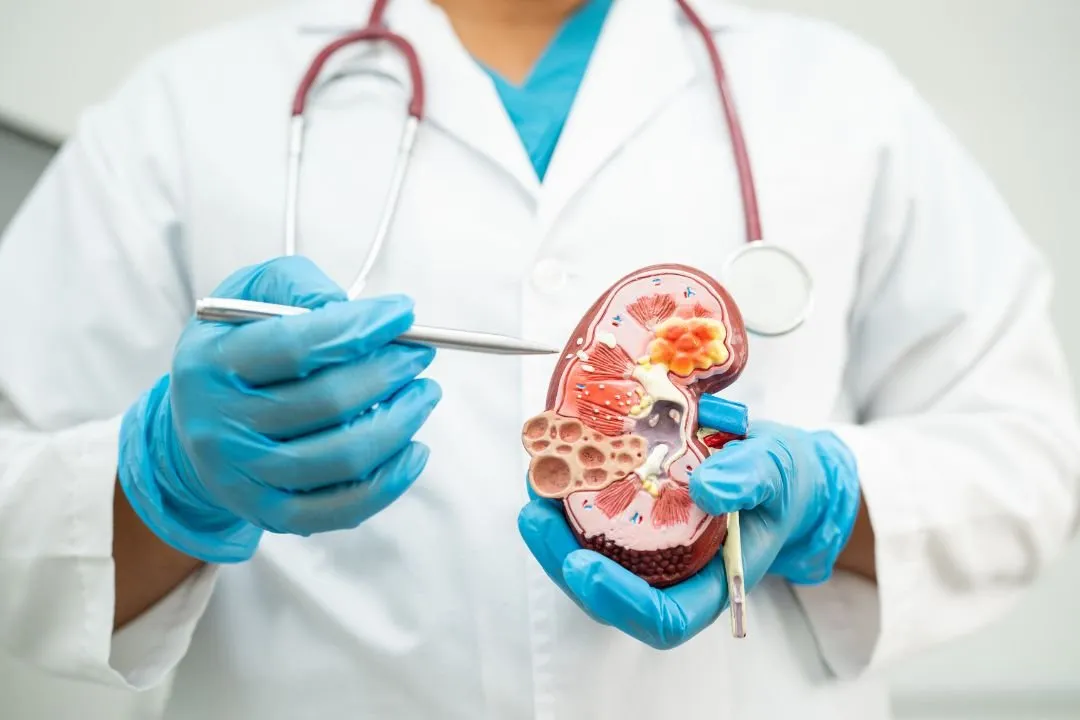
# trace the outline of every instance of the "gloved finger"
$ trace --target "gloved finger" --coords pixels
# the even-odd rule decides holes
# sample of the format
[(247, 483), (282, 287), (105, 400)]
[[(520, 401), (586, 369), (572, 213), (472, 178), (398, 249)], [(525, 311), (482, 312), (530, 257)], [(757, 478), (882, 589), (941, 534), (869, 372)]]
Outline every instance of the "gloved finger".
[(404, 295), (390, 295), (377, 298), (331, 303), (301, 315), (266, 319), (233, 328), (218, 339), (219, 362), (248, 385), (257, 386), (303, 378), (315, 370), (329, 365), (353, 361), (394, 340), (414, 324), (413, 301)]
[(406, 447), (424, 423), (441, 398), (441, 389), (432, 379), (418, 379), (411, 382), (389, 400), (350, 423), (278, 444), (270, 451), (250, 462), (251, 474), (268, 485), (284, 490), (309, 492), (319, 488), (366, 478), (391, 457)]
[(238, 270), (226, 278), (211, 294), (217, 297), (251, 300), (303, 307), (312, 309), (330, 302), (340, 302), (348, 299), (343, 289), (326, 275), (310, 260), (301, 256), (284, 256)]
[(793, 473), (793, 459), (790, 451), (780, 436), (772, 433), (753, 434), (753, 429), (746, 439), (732, 442), (710, 456), (691, 473), (689, 487), (691, 498), (696, 505), (709, 514), (716, 515), (754, 508), (767, 503), (780, 496), (785, 482)]
[(562, 576), (562, 566), (566, 555), (581, 548), (556, 502), (541, 498), (532, 500), (521, 509), (518, 516), (518, 530), (527, 547), (550, 579), (566, 591), (566, 586)]
[(563, 566), (563, 577), (570, 590), (592, 614), (655, 649), (670, 649), (686, 642), (714, 622), (727, 604), (727, 593), (722, 570), (718, 572), (715, 562), (682, 583), (664, 590), (653, 588), (641, 578), (613, 561), (591, 550), (577, 550), (567, 556)]
[(435, 349), (391, 343), (353, 362), (329, 366), (300, 380), (249, 390), (241, 406), (231, 411), (250, 429), (274, 440), (295, 438), (349, 422), (379, 403), (385, 402), (430, 365), (435, 355)]
[(426, 446), (413, 442), (382, 464), (367, 479), (334, 485), (306, 493), (292, 494), (274, 491), (271, 501), (264, 504), (264, 510), (260, 519), (261, 526), (272, 532), (305, 535), (354, 528), (386, 508), (407, 491), (421, 474), (427, 462), (430, 452)]
[(565, 520), (560, 501), (540, 497), (533, 489), (526, 475), (526, 488), (530, 501), (519, 511), (518, 522), (519, 533), (530, 551), (550, 579), (569, 595), (562, 577), (562, 564), (567, 554), (581, 548), (579, 544)]

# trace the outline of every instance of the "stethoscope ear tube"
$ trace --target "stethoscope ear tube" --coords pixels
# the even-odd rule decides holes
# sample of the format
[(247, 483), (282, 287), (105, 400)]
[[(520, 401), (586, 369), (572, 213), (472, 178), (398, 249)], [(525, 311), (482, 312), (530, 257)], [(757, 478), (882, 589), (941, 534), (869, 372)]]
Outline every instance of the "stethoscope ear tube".
[(383, 42), (395, 47), (406, 60), (411, 82), (411, 94), (408, 107), (408, 116), (402, 133), (388, 196), (385, 201), (375, 235), (362, 264), (347, 292), (349, 298), (354, 299), (360, 295), (385, 243), (398, 208), (425, 106), (425, 84), (418, 54), (409, 41), (386, 28), (382, 20), (388, 0), (375, 0), (367, 26), (360, 30), (338, 38), (319, 51), (305, 73), (294, 95), (289, 130), (284, 229), (284, 255), (295, 255), (298, 243), (300, 181), (305, 140), (305, 112), (308, 99), (324, 67), (333, 55), (343, 48), (364, 43)]

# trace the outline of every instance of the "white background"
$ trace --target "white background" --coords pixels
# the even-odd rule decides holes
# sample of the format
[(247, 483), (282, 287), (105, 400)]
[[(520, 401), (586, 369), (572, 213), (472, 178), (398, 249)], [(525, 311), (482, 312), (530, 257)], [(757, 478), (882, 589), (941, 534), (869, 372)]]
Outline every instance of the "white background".
[[(1055, 316), (1077, 377), (1080, 372), (1080, 288), (1068, 279), (1080, 269), (1080, 246), (1073, 211), (1080, 186), (1080, 0), (744, 0), (744, 4), (805, 12), (836, 21), (887, 50), (969, 146), (1006, 195), (1027, 229), (1052, 258), (1060, 276)], [(70, 131), (80, 108), (105, 94), (137, 59), (160, 43), (197, 28), (268, 5), (270, 0), (165, 1), (133, 0), (0, 0), (0, 118), (47, 138), (60, 139)], [(965, 641), (909, 663), (893, 674), (899, 718), (1041, 720), (1045, 718), (1080, 718), (1080, 616), (1075, 590), (1080, 589), (1080, 547), (1078, 543), (1021, 607), (1005, 621)], [(73, 688), (67, 697), (51, 697), (57, 709), (85, 693), (79, 714), (8, 715), (16, 681), (24, 698), (37, 680), (0, 663), (0, 717), (12, 720), (77, 717), (84, 720), (113, 717), (96, 691)], [(9, 184), (13, 158), (0, 144), (0, 176)]]

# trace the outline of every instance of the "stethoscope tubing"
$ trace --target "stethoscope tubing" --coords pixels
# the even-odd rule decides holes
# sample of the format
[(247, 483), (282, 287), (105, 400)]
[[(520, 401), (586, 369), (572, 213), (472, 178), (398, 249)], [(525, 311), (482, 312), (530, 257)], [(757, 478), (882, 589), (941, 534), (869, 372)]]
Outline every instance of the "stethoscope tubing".
[[(359, 296), (385, 244), (398, 208), (425, 108), (425, 83), (419, 55), (409, 41), (386, 27), (384, 19), (389, 0), (374, 0), (366, 27), (337, 38), (319, 51), (302, 77), (295, 92), (291, 108), (288, 147), (284, 228), (284, 255), (295, 255), (298, 247), (300, 184), (306, 129), (305, 112), (310, 95), (327, 62), (341, 49), (363, 43), (385, 42), (394, 47), (406, 61), (411, 87), (407, 118), (401, 135), (390, 186), (371, 245), (347, 293), (351, 299)], [(674, 0), (701, 38), (706, 50), (728, 129), (739, 181), (747, 243), (755, 243), (763, 240), (759, 208), (751, 164), (741, 122), (719, 50), (708, 26), (686, 0)]]
[(388, 195), (384, 202), (374, 237), (363, 263), (347, 293), (351, 300), (360, 295), (386, 241), (399, 205), (425, 107), (425, 82), (418, 54), (410, 41), (388, 29), (382, 20), (389, 0), (375, 0), (367, 25), (360, 30), (344, 35), (325, 46), (314, 58), (297, 87), (291, 109), (288, 149), (288, 164), (286, 185), (284, 253), (288, 256), (296, 254), (298, 241), (300, 184), (306, 127), (305, 112), (310, 94), (327, 62), (338, 52), (344, 48), (367, 42), (386, 42), (399, 51), (405, 59), (410, 77), (411, 88), (407, 118), (400, 138)]

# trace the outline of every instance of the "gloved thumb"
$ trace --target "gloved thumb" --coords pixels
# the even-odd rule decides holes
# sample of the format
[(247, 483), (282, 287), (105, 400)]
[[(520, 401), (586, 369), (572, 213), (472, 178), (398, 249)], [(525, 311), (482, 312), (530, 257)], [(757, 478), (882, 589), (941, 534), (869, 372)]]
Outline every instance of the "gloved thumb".
[(694, 503), (710, 515), (720, 515), (741, 510), (748, 510), (769, 503), (782, 496), (784, 486), (794, 474), (794, 460), (785, 428), (774, 423), (760, 422), (753, 426), (745, 439), (732, 442), (708, 457), (692, 473), (690, 479), (690, 496)]
[(212, 293), (217, 297), (258, 301), (314, 309), (331, 302), (347, 301), (347, 293), (310, 260), (301, 256), (285, 256), (243, 268), (229, 275)]

